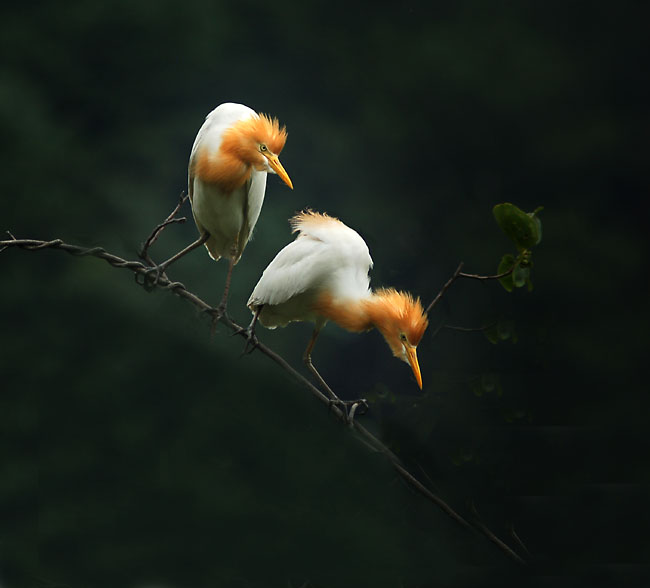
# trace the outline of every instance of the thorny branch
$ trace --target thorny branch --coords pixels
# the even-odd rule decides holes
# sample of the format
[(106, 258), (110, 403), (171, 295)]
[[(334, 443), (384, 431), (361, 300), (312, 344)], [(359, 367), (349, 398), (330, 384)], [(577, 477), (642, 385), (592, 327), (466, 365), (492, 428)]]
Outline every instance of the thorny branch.
[[(304, 376), (289, 364), (284, 358), (261, 342), (255, 341), (255, 348), (277, 364), (324, 404), (328, 406), (331, 414), (354, 430), (362, 442), (373, 450), (383, 454), (391, 463), (399, 475), (416, 491), (438, 507), (457, 523), (468, 529), (472, 529), (481, 533), (511, 559), (521, 564), (526, 563), (524, 559), (498, 537), (475, 515), (473, 520), (469, 522), (407, 470), (395, 454), (355, 419), (349, 420), (342, 410), (331, 403), (328, 397)], [(0, 253), (9, 248), (19, 248), (30, 251), (37, 251), (45, 249), (58, 249), (76, 256), (92, 256), (102, 259), (114, 267), (128, 269), (135, 274), (137, 283), (142, 284), (155, 264), (149, 254), (149, 249), (168, 225), (186, 220), (175, 216), (187, 197), (182, 195), (178, 204), (174, 210), (163, 222), (156, 226), (142, 247), (140, 256), (147, 264), (137, 261), (129, 261), (108, 252), (100, 247), (86, 248), (66, 243), (59, 239), (47, 241), (32, 239), (18, 239), (8, 232), (10, 239), (0, 241)], [(156, 280), (155, 287), (170, 291), (189, 302), (212, 319), (221, 323), (231, 330), (233, 335), (237, 335), (247, 338), (246, 330), (187, 289), (184, 284), (170, 280), (165, 274)], [(463, 265), (461, 262), (450, 280), (446, 283), (427, 309), (427, 313), (437, 303), (454, 281), (460, 277), (464, 277), (482, 280), (500, 278), (508, 273), (497, 276), (481, 276), (460, 273)], [(138, 277), (143, 277), (143, 282), (138, 281)], [(517, 536), (518, 543), (522, 544)]]

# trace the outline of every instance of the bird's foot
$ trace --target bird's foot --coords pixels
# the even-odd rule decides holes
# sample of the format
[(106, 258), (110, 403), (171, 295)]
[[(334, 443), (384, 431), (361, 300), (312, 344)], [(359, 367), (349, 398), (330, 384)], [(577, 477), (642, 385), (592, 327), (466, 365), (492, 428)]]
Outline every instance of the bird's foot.
[(231, 336), (242, 334), (246, 337), (246, 341), (240, 357), (252, 353), (259, 344), (259, 341), (255, 333), (255, 329), (250, 327), (244, 328), (240, 327), (232, 332)]
[(167, 278), (165, 273), (166, 265), (157, 265), (147, 268), (143, 274), (135, 274), (135, 278), (137, 283), (145, 288), (145, 290), (150, 291), (154, 289), (159, 283), (162, 278)]
[(211, 313), (212, 320), (211, 323), (211, 336), (215, 335), (217, 325), (221, 318), (224, 317), (229, 318), (226, 311), (227, 305), (223, 300)]
[(360, 416), (366, 414), (369, 409), (369, 405), (366, 399), (361, 398), (354, 400), (341, 400), (340, 398), (336, 397), (329, 400), (329, 407), (336, 406), (343, 413), (344, 421), (348, 426), (352, 426), (354, 419), (357, 414)]

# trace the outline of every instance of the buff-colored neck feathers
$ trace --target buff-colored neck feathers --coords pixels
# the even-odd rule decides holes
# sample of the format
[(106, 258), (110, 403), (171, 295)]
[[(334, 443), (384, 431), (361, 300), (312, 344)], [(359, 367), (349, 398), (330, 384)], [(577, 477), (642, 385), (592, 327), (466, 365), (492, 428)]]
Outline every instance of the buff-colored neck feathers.
[(374, 292), (370, 298), (361, 302), (369, 316), (370, 322), (380, 330), (391, 346), (397, 345), (401, 332), (406, 336), (408, 343), (414, 346), (418, 345), (428, 325), (428, 319), (419, 298), (414, 299), (411, 294), (391, 289), (380, 289)]
[(253, 168), (262, 165), (265, 159), (260, 150), (260, 145), (265, 145), (267, 150), (277, 155), (282, 151), (287, 138), (286, 127), (281, 127), (277, 119), (261, 114), (257, 117), (252, 117), (237, 122), (224, 132), (218, 152), (211, 151), (207, 148), (199, 148), (196, 157), (191, 164), (193, 173), (206, 183), (217, 184), (225, 193), (230, 193), (244, 185), (251, 175)]
[(419, 298), (414, 299), (411, 294), (393, 289), (380, 289), (370, 294), (367, 298), (359, 300), (336, 300), (326, 294), (321, 296), (314, 306), (315, 311), (326, 318), (335, 322), (344, 329), (355, 332), (365, 331), (375, 327), (381, 332), (395, 354), (401, 353), (401, 334), (406, 335), (406, 342), (413, 346), (418, 346), (428, 325), (428, 319)]

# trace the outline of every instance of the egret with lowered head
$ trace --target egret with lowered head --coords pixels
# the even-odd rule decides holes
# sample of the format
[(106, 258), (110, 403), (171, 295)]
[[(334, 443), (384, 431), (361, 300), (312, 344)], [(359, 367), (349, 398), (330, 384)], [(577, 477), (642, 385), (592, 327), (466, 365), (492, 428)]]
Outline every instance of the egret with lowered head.
[(290, 220), (293, 232), (298, 232), (297, 238), (279, 252), (268, 266), (251, 294), (248, 305), (254, 315), (249, 331), (251, 335), (257, 318), (267, 328), (283, 326), (292, 321), (313, 321), (316, 325), (304, 354), (304, 361), (335, 401), (339, 401), (312, 364), (311, 353), (320, 330), (329, 319), (349, 331), (362, 332), (376, 327), (384, 337), (394, 356), (409, 364), (421, 390), (422, 380), (416, 349), (428, 325), (428, 319), (419, 299), (414, 299), (410, 294), (392, 289), (370, 290), (368, 272), (373, 264), (367, 245), (357, 232), (331, 216), (306, 210)]

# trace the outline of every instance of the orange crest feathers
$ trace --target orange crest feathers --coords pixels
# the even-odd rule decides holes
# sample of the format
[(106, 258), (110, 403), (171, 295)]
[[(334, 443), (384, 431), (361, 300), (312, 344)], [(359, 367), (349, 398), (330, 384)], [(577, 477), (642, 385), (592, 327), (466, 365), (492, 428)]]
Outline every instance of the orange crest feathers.
[(272, 118), (264, 114), (259, 114), (259, 117), (253, 117), (237, 122), (231, 129), (231, 131), (250, 137), (257, 142), (266, 144), (270, 151), (277, 155), (281, 152), (285, 144), (287, 137), (287, 133), (285, 125), (281, 127), (277, 118)]
[(380, 289), (374, 292), (371, 298), (364, 302), (372, 322), (382, 333), (390, 344), (399, 340), (400, 333), (404, 333), (412, 346), (418, 345), (428, 325), (428, 319), (419, 298), (415, 299), (410, 293), (401, 292), (389, 287), (389, 289)]
[(316, 226), (330, 225), (334, 223), (338, 224), (342, 224), (340, 220), (325, 213), (321, 213), (315, 212), (310, 209), (305, 209), (292, 217), (289, 221), (293, 233), (299, 231), (303, 231)]

